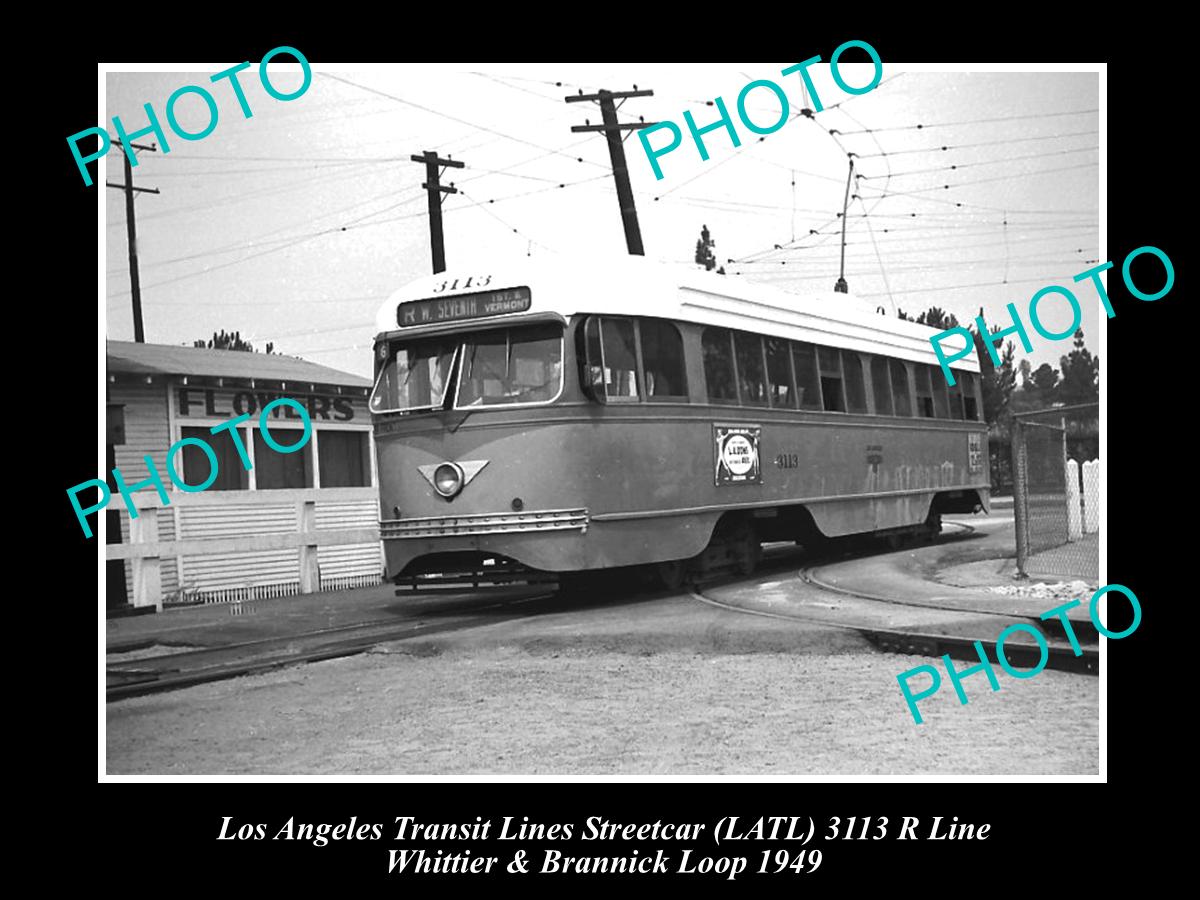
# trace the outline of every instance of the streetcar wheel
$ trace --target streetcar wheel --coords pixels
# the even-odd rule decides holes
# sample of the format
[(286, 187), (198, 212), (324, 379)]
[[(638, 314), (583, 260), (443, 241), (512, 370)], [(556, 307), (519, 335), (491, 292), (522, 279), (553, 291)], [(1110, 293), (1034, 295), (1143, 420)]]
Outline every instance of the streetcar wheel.
[(676, 591), (682, 588), (686, 579), (687, 571), (686, 560), (674, 560), (666, 562), (658, 563), (656, 567), (658, 578), (666, 589)]
[(744, 576), (752, 575), (756, 570), (761, 558), (761, 546), (752, 528), (748, 526), (738, 534), (734, 542), (733, 555), (734, 565), (737, 572)]

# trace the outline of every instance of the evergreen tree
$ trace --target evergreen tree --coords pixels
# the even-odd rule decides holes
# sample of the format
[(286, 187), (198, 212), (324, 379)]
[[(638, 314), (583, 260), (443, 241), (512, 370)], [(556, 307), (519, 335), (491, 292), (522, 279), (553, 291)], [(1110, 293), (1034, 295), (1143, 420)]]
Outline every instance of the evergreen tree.
[(1074, 335), (1074, 350), (1068, 355), (1060, 357), (1061, 379), (1058, 386), (1058, 399), (1067, 405), (1099, 401), (1098, 381), (1099, 375), (1099, 357), (1093, 357), (1084, 345), (1084, 334), (1081, 327)]
[[(697, 264), (702, 265), (710, 272), (717, 266), (714, 250), (715, 244), (706, 225), (703, 225), (700, 237), (696, 244), (694, 260)], [(718, 271), (718, 274), (726, 274), (722, 266)]]
[[(212, 349), (252, 352), (256, 352), (252, 343), (241, 338), (239, 331), (227, 332), (223, 329), (219, 333), (215, 332), (210, 340), (197, 339), (193, 343), (193, 347)], [(274, 351), (274, 342), (267, 342), (265, 353), (271, 355)]]
[(1047, 363), (1043, 363), (1031, 374), (1030, 385), (1037, 395), (1042, 406), (1047, 407), (1053, 404), (1057, 398), (1057, 388), (1059, 380), (1059, 372)]

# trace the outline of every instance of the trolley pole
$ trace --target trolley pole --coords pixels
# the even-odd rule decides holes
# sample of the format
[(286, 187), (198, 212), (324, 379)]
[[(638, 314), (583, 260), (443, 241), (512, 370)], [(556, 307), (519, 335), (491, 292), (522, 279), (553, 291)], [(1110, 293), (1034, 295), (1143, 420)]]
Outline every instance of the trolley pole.
[(619, 123), (617, 119), (617, 107), (613, 101), (636, 97), (653, 96), (653, 90), (638, 90), (635, 85), (632, 91), (614, 92), (602, 89), (596, 94), (569, 96), (564, 99), (568, 103), (590, 101), (599, 102), (603, 125), (593, 125), (588, 122), (582, 126), (572, 126), (571, 132), (602, 132), (606, 135), (629, 255), (644, 256), (644, 250), (623, 145), (622, 131), (628, 132), (648, 127), (658, 123)]
[(854, 172), (854, 161), (851, 157), (849, 167), (842, 217), (841, 257), (839, 277), (834, 287), (834, 292), (848, 293), (848, 284), (845, 278), (845, 260), (846, 230), (848, 214), (848, 204), (850, 197), (850, 190)]
[[(117, 146), (122, 147), (122, 156), (124, 163), (125, 183), (121, 185), (106, 182), (106, 186), (123, 190), (125, 194), (125, 200), (127, 224), (127, 236), (135, 343), (145, 343), (140, 291), (140, 283), (138, 267), (134, 199), (134, 192), (160, 194), (158, 189), (139, 188), (133, 185), (132, 165), (128, 154), (119, 140), (114, 138), (110, 141)], [(155, 146), (130, 143), (130, 147), (134, 149), (157, 152)]]
[(465, 168), (464, 162), (438, 158), (437, 151), (426, 151), (421, 155), (414, 155), (410, 157), (413, 162), (424, 163), (426, 167), (426, 181), (421, 186), (428, 191), (428, 200), (433, 270), (434, 274), (442, 272), (446, 270), (442, 216), (443, 194), (452, 194), (459, 193), (452, 183), (448, 186), (440, 185), (441, 171), (438, 166), (449, 168)]

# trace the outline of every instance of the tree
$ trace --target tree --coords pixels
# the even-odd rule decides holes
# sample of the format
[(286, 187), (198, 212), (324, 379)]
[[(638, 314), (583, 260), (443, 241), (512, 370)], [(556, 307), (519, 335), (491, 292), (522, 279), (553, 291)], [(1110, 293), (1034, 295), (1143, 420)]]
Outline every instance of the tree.
[[(715, 241), (711, 239), (711, 235), (706, 225), (703, 225), (699, 241), (697, 239), (694, 259), (697, 264), (705, 266), (706, 270), (710, 271), (716, 268), (716, 260), (714, 251)], [(718, 271), (718, 274), (726, 274), (722, 266)]]
[[(200, 348), (256, 352), (251, 342), (242, 339), (238, 331), (228, 333), (223, 329), (218, 333), (214, 331), (212, 339), (207, 341), (200, 339), (194, 341), (192, 346)], [(268, 342), (265, 349), (265, 354), (273, 354), (274, 342)]]
[(1047, 363), (1043, 363), (1031, 374), (1030, 383), (1033, 390), (1037, 393), (1042, 406), (1050, 406), (1056, 401), (1056, 390), (1059, 380), (1059, 372)]
[(933, 305), (926, 312), (921, 314), (916, 320), (918, 324), (922, 324), (941, 331), (960, 326), (956, 316)]
[(943, 331), (960, 325), (955, 315), (933, 305), (925, 312), (914, 318), (900, 308), (897, 314), (899, 319), (907, 321), (914, 321), (919, 324), (925, 325)]
[[(1006, 341), (1000, 353), (1001, 365), (995, 366), (983, 336), (975, 327), (971, 331), (974, 340), (980, 367), (985, 419), (1007, 430), (1009, 424), (1011, 401), (1016, 382), (1016, 369), (1014, 365), (1015, 348), (1011, 341)], [(1000, 325), (993, 325), (989, 330), (993, 336), (1002, 330)], [(981, 307), (980, 318), (984, 314)]]
[(1023, 358), (1018, 366), (1018, 371), (1021, 377), (1021, 390), (1030, 390), (1030, 384), (1032, 367), (1030, 362), (1027, 358)]
[(1058, 386), (1058, 399), (1067, 405), (1098, 401), (1099, 357), (1093, 357), (1084, 345), (1084, 334), (1081, 327), (1074, 334), (1074, 349), (1069, 355), (1060, 357), (1061, 379)]

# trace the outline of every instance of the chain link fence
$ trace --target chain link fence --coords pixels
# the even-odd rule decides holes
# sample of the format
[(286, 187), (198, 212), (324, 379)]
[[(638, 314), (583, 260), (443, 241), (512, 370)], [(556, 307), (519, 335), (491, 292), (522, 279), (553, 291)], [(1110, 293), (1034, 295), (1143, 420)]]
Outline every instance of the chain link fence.
[(1094, 403), (1014, 414), (1011, 456), (1018, 569), (1022, 575), (1077, 578), (1099, 583), (1099, 502), (1101, 474), (1099, 455), (1099, 405)]

